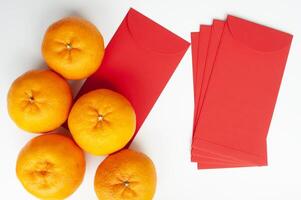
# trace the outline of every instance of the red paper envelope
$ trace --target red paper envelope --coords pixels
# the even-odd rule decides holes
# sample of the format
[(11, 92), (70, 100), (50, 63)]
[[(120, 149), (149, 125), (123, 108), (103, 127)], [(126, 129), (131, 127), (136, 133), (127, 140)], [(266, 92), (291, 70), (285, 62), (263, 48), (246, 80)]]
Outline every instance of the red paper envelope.
[(224, 21), (218, 20), (214, 20), (213, 23), (211, 30), (211, 34), (208, 48), (207, 52), (206, 61), (202, 83), (201, 93), (199, 97), (199, 105), (197, 112), (197, 116), (198, 116), (196, 120), (198, 120), (199, 114), (203, 103), (206, 90), (208, 86), (209, 80), (211, 75), (214, 62), (216, 55), (220, 42), (220, 41), (224, 27)]
[[(197, 66), (198, 68), (197, 64), (198, 54), (199, 44), (198, 46), (199, 38), (199, 32), (192, 32), (191, 35), (191, 50), (192, 58), (193, 74), (193, 80), (194, 92), (196, 89), (197, 71)], [(196, 98), (194, 101), (195, 105), (197, 102)]]
[[(205, 65), (207, 66), (208, 57), (212, 56), (211, 57), (211, 62), (213, 65), (213, 60), (215, 56), (223, 29), (223, 21), (218, 20), (214, 20), (213, 26), (213, 30), (211, 32), (211, 26), (205, 25), (200, 25), (200, 32), (195, 32), (191, 33), (192, 55), (193, 70), (193, 74), (195, 97), (195, 111), (196, 113), (200, 101), (203, 102), (200, 96), (201, 90), (206, 89), (201, 85), (206, 76), (208, 81), (209, 81), (208, 75), (204, 74), (206, 72), (211, 74), (211, 70), (205, 70)], [(237, 160), (215, 154), (206, 151), (202, 151), (199, 149), (192, 149), (192, 155), (191, 159), (196, 162), (201, 159), (203, 163), (205, 162), (210, 163), (214, 162), (218, 163), (220, 162), (232, 164), (237, 163), (242, 164)], [(211, 53), (207, 54), (207, 49), (210, 49)], [(194, 122), (198, 122), (196, 120), (197, 116), (195, 116)], [(218, 40), (218, 42), (215, 41)]]
[[(209, 85), (203, 82), (204, 78), (208, 83), (212, 67), (207, 65), (213, 65), (214, 60), (222, 33), (224, 24), (224, 22), (219, 20), (214, 20), (213, 25), (211, 31), (211, 26), (203, 25), (200, 26), (200, 33), (196, 32), (191, 34), (193, 69), (194, 80), (195, 102), (195, 111), (197, 111), (202, 101), (203, 101), (204, 94), (201, 99), (200, 93), (206, 89), (203, 85)], [(236, 164), (243, 165), (242, 161), (232, 158), (228, 156), (214, 154), (205, 149), (201, 149), (198, 147), (191, 150), (192, 157), (191, 155), (191, 160), (195, 162), (201, 161), (202, 163), (213, 164), (213, 162), (216, 166), (217, 163), (222, 166), (226, 164)], [(196, 116), (194, 122), (197, 123)], [(245, 163), (246, 165), (251, 163)], [(200, 60), (202, 62), (197, 62)], [(198, 50), (202, 50), (198, 52)]]
[[(205, 49), (202, 51), (200, 51), (200, 56), (201, 58), (206, 49), (206, 61), (202, 63), (197, 67), (201, 68), (204, 67), (201, 65), (205, 63), (205, 69), (201, 70), (203, 71), (202, 82), (201, 80), (202, 86), (197, 86), (201, 88), (201, 94), (196, 101), (199, 105), (197, 109), (195, 109), (196, 114), (195, 121), (196, 124), (198, 119), (198, 114), (200, 111), (206, 90), (208, 85), (214, 62), (215, 57), (217, 52), (224, 26), (224, 21), (218, 20), (214, 20), (209, 37), (204, 35), (202, 40), (208, 40), (207, 42), (203, 42), (203, 44), (208, 44), (208, 48), (200, 43), (199, 48), (192, 48), (193, 59), (197, 53), (193, 52), (199, 49)], [(212, 161), (214, 159), (217, 163), (221, 163), (221, 165), (224, 163), (237, 163), (241, 165), (244, 163), (237, 159), (230, 157), (226, 155), (219, 155), (209, 152), (205, 149), (198, 147), (192, 148), (192, 161), (198, 162), (199, 161), (203, 163), (208, 160)], [(193, 61), (193, 65), (197, 65), (195, 61)], [(196, 37), (197, 32), (192, 34)], [(192, 47), (193, 45), (193, 39), (196, 40), (195, 38), (192, 38)], [(193, 67), (196, 68), (196, 66)]]
[[(197, 68), (198, 52), (199, 44), (198, 46), (199, 38), (199, 32), (192, 32), (191, 35), (191, 52), (192, 56), (193, 74), (193, 81), (194, 91), (195, 92), (197, 88), (196, 86), (197, 78)], [(196, 96), (194, 92), (194, 107), (195, 108), (197, 107), (198, 103), (198, 98), (197, 100)], [(195, 122), (196, 118), (196, 114), (197, 110), (195, 109), (194, 110), (194, 117), (193, 121)], [(194, 123), (193, 126), (194, 128)]]
[[(197, 118), (196, 111), (198, 110), (200, 97), (202, 86), (202, 82), (204, 74), (205, 67), (207, 54), (207, 51), (209, 43), (211, 28), (212, 27), (207, 25), (204, 25), (200, 26), (200, 31), (197, 35), (197, 33), (193, 33), (192, 35), (192, 39), (195, 47), (193, 49), (192, 47), (193, 64), (193, 68), (194, 86), (195, 107), (195, 114), (194, 121), (195, 123)], [(195, 124), (192, 126), (195, 127)]]
[(97, 72), (87, 79), (80, 91), (78, 96), (95, 89), (100, 88), (108, 88), (123, 94), (132, 104), (136, 112), (137, 122), (137, 132), (155, 103), (189, 46), (189, 43), (133, 9), (130, 9), (126, 16), (106, 48), (105, 55), (102, 63)]
[[(209, 47), (210, 38), (211, 26), (205, 25), (201, 25), (200, 28), (200, 32), (195, 32), (191, 33), (191, 44), (192, 57), (193, 71), (194, 93), (195, 110), (194, 117), (194, 123), (193, 127), (195, 127), (195, 124), (197, 116), (196, 113), (198, 109), (199, 105), (200, 96), (202, 87), (202, 81), (204, 76), (206, 60), (207, 60), (207, 50)], [(213, 158), (211, 157), (210, 153), (205, 152), (200, 155), (197, 156), (192, 154), (192, 161), (196, 161), (193, 159), (204, 159), (202, 160), (207, 159), (208, 163), (212, 163)]]
[(226, 155), (245, 162), (256, 163), (256, 165), (267, 165), (266, 150), (266, 137), (274, 108), (286, 61), (292, 39), (291, 35), (244, 20), (229, 15), (226, 22), (218, 52), (214, 62), (213, 70), (203, 103), (196, 129), (194, 145), (210, 151), (219, 155)]

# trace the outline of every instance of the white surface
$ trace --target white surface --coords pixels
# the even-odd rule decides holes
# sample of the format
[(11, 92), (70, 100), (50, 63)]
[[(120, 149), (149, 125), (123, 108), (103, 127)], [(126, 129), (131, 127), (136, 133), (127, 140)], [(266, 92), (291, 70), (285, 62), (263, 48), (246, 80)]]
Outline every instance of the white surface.
[[(15, 175), (15, 163), (18, 152), (25, 143), (34, 136), (17, 128), (7, 115), (6, 104), (6, 95), (11, 82), (21, 74), (30, 69), (45, 67), (41, 56), (40, 49), (43, 34), (47, 26), (54, 21), (62, 17), (74, 14), (78, 14), (92, 21), (102, 32), (107, 44), (131, 5), (132, 6), (190, 42), (190, 32), (197, 30), (199, 23), (210, 23), (213, 18), (224, 19), (227, 13), (239, 16), (295, 34), (294, 39), (269, 133), (268, 141), (269, 167), (232, 169), (208, 170), (198, 171), (195, 164), (190, 162), (190, 150), (193, 104), (191, 55), (190, 48), (142, 127), (131, 148), (143, 151), (152, 158), (157, 168), (158, 180), (155, 200), (178, 200), (182, 199), (193, 200), (218, 200), (225, 199), (234, 200), (301, 199), (301, 92), (300, 88), (301, 84), (300, 38), (301, 34), (301, 5), (298, 0), (265, 1), (261, 0), (244, 1), (192, 0), (99, 0), (82, 1), (76, 0), (54, 0), (44, 1), (38, 0), (16, 1), (0, 0), (0, 102), (0, 126), (1, 130), (0, 151), (0, 183), (1, 199), (14, 200), (26, 200), (35, 199), (22, 188)], [(93, 179), (96, 168), (103, 158), (87, 155), (87, 169), (84, 181), (77, 191), (67, 199), (78, 200), (97, 200), (93, 188)]]

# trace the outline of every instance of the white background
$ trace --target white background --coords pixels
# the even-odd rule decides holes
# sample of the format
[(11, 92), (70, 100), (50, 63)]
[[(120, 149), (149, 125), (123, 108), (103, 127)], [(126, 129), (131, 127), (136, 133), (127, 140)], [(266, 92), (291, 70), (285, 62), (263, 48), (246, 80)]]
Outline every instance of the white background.
[[(296, 0), (267, 1), (261, 0), (244, 1), (194, 0), (74, 0), (67, 1), (59, 0), (22, 0), (18, 1), (0, 0), (0, 122), (0, 190), (1, 199), (10, 200), (26, 200), (35, 199), (23, 189), (15, 174), (15, 164), (18, 152), (25, 143), (34, 136), (17, 128), (7, 115), (6, 104), (6, 95), (11, 82), (20, 75), (30, 69), (45, 67), (40, 51), (41, 41), (45, 30), (52, 22), (69, 15), (81, 15), (96, 24), (103, 34), (107, 44), (129, 8), (133, 7), (190, 42), (190, 31), (197, 31), (199, 23), (211, 23), (213, 18), (224, 19), (227, 13), (235, 15), (292, 33), (294, 38), (280, 92), (268, 137), (268, 144), (269, 166), (237, 169), (204, 170), (198, 171), (195, 164), (190, 162), (190, 151), (193, 105), (191, 54), (190, 49), (188, 51), (145, 122), (134, 142), (132, 148), (139, 150), (150, 156), (156, 165), (158, 177), (157, 191), (155, 196), (155, 200), (200, 200), (238, 200), (301, 199), (301, 62), (301, 4)], [(79, 188), (69, 199), (76, 200), (97, 200), (93, 188), (93, 179), (96, 168), (103, 158), (87, 155), (87, 169), (84, 181)], [(75, 91), (81, 84), (73, 82)]]

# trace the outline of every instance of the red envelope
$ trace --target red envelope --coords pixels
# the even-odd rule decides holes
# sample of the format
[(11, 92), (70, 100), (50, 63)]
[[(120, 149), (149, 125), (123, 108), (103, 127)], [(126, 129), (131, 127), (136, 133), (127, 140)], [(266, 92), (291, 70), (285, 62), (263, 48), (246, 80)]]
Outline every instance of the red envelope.
[[(195, 109), (194, 122), (196, 122), (197, 116), (197, 112), (199, 105), (200, 96), (202, 87), (202, 82), (204, 74), (205, 67), (207, 54), (207, 50), (208, 48), (211, 30), (211, 26), (203, 25), (201, 26), (200, 27), (200, 32), (198, 33), (192, 33), (192, 43), (195, 45), (192, 45), (193, 68), (194, 86)], [(192, 126), (195, 127), (195, 124)]]
[[(197, 87), (196, 88), (197, 75), (198, 65), (197, 67), (198, 54), (198, 50), (199, 44), (198, 46), (199, 38), (199, 32), (192, 32), (191, 35), (191, 52), (192, 56), (193, 74), (193, 81), (194, 91), (196, 91)], [(196, 118), (196, 114), (197, 110), (195, 108), (197, 107), (198, 103), (198, 101), (194, 92), (194, 117), (193, 121), (195, 122)], [(194, 128), (194, 123), (193, 126)]]
[[(192, 32), (191, 35), (191, 50), (192, 58), (193, 74), (193, 80), (194, 92), (196, 89), (197, 73), (197, 66), (198, 54), (199, 44), (198, 46), (199, 38), (199, 32)], [(195, 99), (194, 98), (194, 103), (197, 104), (197, 100)]]
[[(204, 74), (205, 70), (207, 51), (208, 47), (209, 48), (213, 50), (214, 49), (209, 47), (209, 42), (213, 41), (214, 42), (215, 42), (216, 36), (212, 41), (211, 34), (211, 26), (204, 25), (200, 25), (200, 32), (195, 32), (191, 33), (191, 49), (192, 55), (193, 75), (194, 89), (195, 93), (194, 95), (195, 109), (194, 122), (197, 122), (196, 117), (197, 119), (196, 111), (198, 110), (201, 91), (201, 89), (205, 89), (202, 86), (202, 81), (206, 75)], [(197, 156), (192, 156), (192, 161), (197, 161), (194, 159), (200, 159), (201, 157), (203, 158), (214, 159), (210, 156), (214, 156), (216, 157), (218, 155), (211, 154), (208, 152), (203, 152), (201, 156), (199, 156), (200, 152), (197, 151), (200, 151), (196, 149), (191, 153), (193, 154), (197, 153), (199, 155)], [(215, 27), (216, 29), (221, 27), (217, 26), (219, 27)], [(207, 55), (211, 57), (212, 54)], [(216, 22), (215, 24), (215, 21), (213, 26), (215, 26)], [(214, 36), (217, 34), (212, 35)], [(219, 31), (222, 32), (222, 30)]]
[(99, 88), (107, 88), (118, 92), (124, 95), (132, 104), (136, 112), (137, 123), (136, 134), (161, 93), (182, 58), (189, 47), (189, 43), (135, 10), (131, 8), (106, 48), (104, 59), (98, 71), (86, 80), (78, 95), (78, 97), (89, 91)]
[[(196, 54), (198, 55), (198, 53), (195, 53), (198, 49), (202, 49), (204, 50), (199, 52), (200, 57), (204, 57), (205, 60), (204, 62), (200, 62), (199, 68), (204, 68), (202, 71), (203, 75), (201, 79), (202, 86), (195, 87), (195, 91), (200, 88), (201, 90), (200, 94), (195, 101), (200, 105), (195, 109), (195, 113), (196, 117), (194, 122), (197, 123), (198, 118), (198, 114), (200, 111), (204, 97), (206, 89), (208, 85), (214, 62), (215, 57), (217, 52), (224, 26), (224, 21), (218, 20), (214, 20), (210, 33), (210, 36), (200, 34), (200, 37), (204, 38), (200, 40), (208, 40), (198, 45), (193, 45), (196, 41), (196, 37), (199, 37), (198, 33), (192, 33), (192, 46), (193, 64), (195, 70), (197, 62), (193, 61), (197, 59), (195, 55)], [(205, 149), (198, 147), (192, 148), (192, 161), (198, 162), (198, 160), (202, 160), (201, 162), (213, 161), (214, 159), (216, 163), (224, 164), (222, 163), (241, 164), (242, 166), (243, 162), (234, 158), (224, 155), (219, 155), (209, 152)], [(197, 46), (198, 48), (193, 48), (193, 46)], [(205, 64), (205, 69), (203, 66), (202, 64)], [(204, 56), (204, 53), (208, 55)], [(196, 80), (198, 78), (194, 76)], [(208, 48), (205, 47), (208, 45)]]
[[(191, 34), (192, 48), (193, 75), (194, 80), (195, 102), (195, 115), (201, 106), (197, 106), (203, 101), (204, 94), (201, 98), (200, 96), (201, 92), (204, 93), (203, 91), (206, 89), (206, 85), (205, 80), (208, 82), (211, 71), (212, 66), (208, 67), (208, 63), (212, 65), (217, 51), (221, 35), (223, 30), (224, 22), (219, 20), (214, 20), (213, 25), (211, 31), (211, 26), (203, 25), (200, 26), (200, 32), (195, 32)], [(201, 159), (203, 164), (205, 162), (212, 164), (212, 162), (223, 164), (237, 164), (237, 163), (241, 165), (241, 161), (225, 156), (212, 153), (205, 149), (198, 148), (192, 149), (192, 155), (191, 160), (196, 162)], [(196, 114), (194, 122), (196, 123), (198, 117)], [(198, 52), (199, 48), (201, 50)], [(200, 57), (200, 60), (197, 58)]]
[(213, 23), (211, 30), (211, 34), (208, 48), (207, 53), (203, 78), (202, 82), (201, 93), (199, 97), (199, 102), (200, 106), (198, 108), (197, 112), (197, 116), (198, 116), (196, 120), (198, 120), (199, 114), (203, 103), (206, 90), (208, 86), (214, 63), (214, 62), (219, 45), (223, 30), (224, 26), (224, 21), (218, 20), (214, 20)]
[[(219, 155), (226, 155), (248, 163), (254, 163), (253, 165), (267, 165), (266, 150), (266, 137), (277, 97), (279, 88), (292, 38), (291, 35), (244, 20), (229, 15), (226, 22), (218, 52), (214, 62), (213, 70), (204, 99), (196, 129), (194, 146), (202, 148)], [(200, 163), (200, 166), (206, 167), (208, 165)]]
[[(214, 20), (213, 26), (214, 32), (218, 32), (218, 36), (216, 33), (212, 34), (213, 30), (211, 32), (211, 26), (205, 25), (200, 25), (200, 32), (195, 32), (191, 33), (192, 52), (193, 74), (195, 97), (195, 114), (198, 109), (199, 107), (200, 101), (203, 102), (200, 96), (201, 90), (206, 89), (202, 85), (203, 80), (206, 76), (205, 71), (209, 74), (211, 70), (205, 70), (205, 65), (207, 65), (208, 56), (211, 56), (213, 61), (215, 56), (212, 56), (216, 54), (218, 43), (216, 42), (217, 38), (219, 42), (223, 27), (223, 21)], [(228, 158), (230, 157), (224, 158), (221, 156), (205, 151), (201, 151), (200, 149), (192, 149), (192, 155), (191, 160), (197, 162), (197, 160), (202, 159), (202, 162), (207, 162), (208, 164), (214, 162), (220, 162), (232, 164), (239, 162), (234, 159)], [(207, 54), (207, 49), (211, 49), (211, 54)], [(195, 118), (194, 122), (198, 122), (196, 121), (197, 116), (195, 115), (194, 118)], [(212, 45), (209, 44), (212, 43)]]

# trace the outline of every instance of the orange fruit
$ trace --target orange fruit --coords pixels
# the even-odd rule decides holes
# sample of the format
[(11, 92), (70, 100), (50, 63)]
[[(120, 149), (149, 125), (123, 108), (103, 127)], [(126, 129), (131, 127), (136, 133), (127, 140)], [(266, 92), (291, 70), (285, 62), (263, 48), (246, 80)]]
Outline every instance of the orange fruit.
[(16, 168), (17, 177), (28, 192), (41, 199), (48, 200), (53, 200), (64, 199), (75, 191), (81, 183), (83, 179), (85, 171), (85, 160), (83, 151), (75, 144), (73, 140), (68, 137), (56, 134), (46, 134), (34, 138), (25, 145), (19, 154), (17, 161)]
[(82, 79), (88, 77), (97, 70), (101, 63), (104, 53), (104, 43), (102, 35), (94, 25), (87, 20), (77, 17), (66, 17), (52, 24), (45, 33), (42, 45), (42, 53), (45, 60), (49, 67), (66, 78), (69, 79)]
[(131, 150), (123, 150), (115, 154), (108, 156), (99, 166), (96, 172), (94, 183), (94, 188), (97, 195), (99, 199), (110, 200), (151, 200), (154, 195), (156, 187), (156, 173), (154, 165), (150, 158), (148, 158), (145, 154), (141, 153)]
[(72, 94), (71, 89), (66, 80), (50, 70), (33, 70), (25, 73), (15, 80), (10, 87), (7, 98), (7, 102), (8, 112), (13, 121), (21, 128), (30, 132), (45, 132), (53, 130), (57, 128), (66, 121), (72, 102)]
[(96, 155), (102, 155), (109, 154), (121, 149), (129, 142), (135, 131), (136, 125), (136, 116), (133, 108), (128, 100), (121, 95), (113, 91), (106, 89), (98, 89), (85, 94), (78, 99), (71, 109), (68, 121), (69, 129), (75, 141), (81, 148), (90, 153)]

